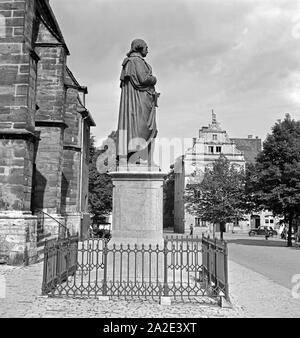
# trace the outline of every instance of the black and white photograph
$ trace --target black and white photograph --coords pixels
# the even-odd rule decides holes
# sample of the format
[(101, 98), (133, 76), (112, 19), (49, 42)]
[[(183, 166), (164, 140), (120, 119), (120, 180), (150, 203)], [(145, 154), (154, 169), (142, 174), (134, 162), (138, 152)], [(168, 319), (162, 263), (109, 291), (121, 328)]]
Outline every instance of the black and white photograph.
[[(207, 319), (300, 318), (300, 0), (0, 0), (0, 319), (92, 319), (96, 334), (111, 335), (200, 334)], [(76, 325), (91, 329), (88, 324), (69, 325), (76, 332)], [(49, 331), (57, 327), (49, 323)]]

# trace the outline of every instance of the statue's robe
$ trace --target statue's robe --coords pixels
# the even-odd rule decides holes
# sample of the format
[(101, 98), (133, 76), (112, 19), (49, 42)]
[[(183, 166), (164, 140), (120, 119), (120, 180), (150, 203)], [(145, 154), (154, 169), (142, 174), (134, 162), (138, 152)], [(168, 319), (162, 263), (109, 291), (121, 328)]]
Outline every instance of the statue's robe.
[(135, 153), (139, 150), (137, 143), (141, 146), (141, 142), (133, 142), (138, 139), (144, 139), (144, 145), (148, 146), (157, 136), (156, 114), (155, 91), (155, 85), (157, 80), (152, 74), (152, 69), (138, 53), (132, 53), (129, 57), (125, 59), (122, 65), (121, 82), (121, 98), (119, 116), (118, 128), (117, 147), (119, 156)]

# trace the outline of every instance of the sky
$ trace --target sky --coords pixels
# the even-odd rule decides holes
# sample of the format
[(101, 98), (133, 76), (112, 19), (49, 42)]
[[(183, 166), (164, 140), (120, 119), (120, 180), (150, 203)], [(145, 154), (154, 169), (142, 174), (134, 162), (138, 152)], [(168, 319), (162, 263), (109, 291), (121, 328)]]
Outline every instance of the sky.
[(92, 131), (99, 143), (117, 128), (120, 94), (119, 80), (122, 62), (130, 48), (131, 41), (136, 38), (143, 38), (149, 46), (149, 53), (146, 60), (153, 68), (153, 74), (158, 78), (157, 91), (161, 93), (157, 115), (159, 138), (192, 138), (198, 136), (198, 129), (211, 123), (211, 111), (214, 110), (221, 125), (232, 138), (243, 137), (250, 135), (258, 136), (264, 140), (278, 119), (283, 119), (287, 112), (295, 119), (300, 120), (300, 2), (296, 0), (84, 0), (51, 0), (50, 3), (56, 15), (71, 54), (68, 60), (68, 65), (81, 85), (88, 86), (87, 107), (90, 111), (97, 125)]

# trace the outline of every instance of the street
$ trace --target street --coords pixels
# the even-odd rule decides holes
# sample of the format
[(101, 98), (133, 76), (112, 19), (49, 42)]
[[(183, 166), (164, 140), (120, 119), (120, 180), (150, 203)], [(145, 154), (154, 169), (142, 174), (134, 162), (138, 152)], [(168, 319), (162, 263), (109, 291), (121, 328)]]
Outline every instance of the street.
[(285, 241), (275, 238), (267, 240), (263, 237), (250, 237), (246, 234), (233, 234), (227, 233), (224, 237), (228, 243), (229, 255), (229, 288), (232, 303), (238, 305), (247, 312), (246, 317), (253, 318), (300, 318), (300, 310), (299, 284), (292, 284), (292, 276), (300, 274), (300, 262), (299, 258), (300, 250), (297, 248), (288, 248)]
[(247, 234), (237, 235), (228, 233), (224, 235), (224, 239), (229, 243), (229, 259), (234, 262), (263, 275), (276, 283), (289, 289), (292, 289), (292, 276), (300, 273), (300, 249), (294, 247), (289, 249), (286, 245), (286, 241), (280, 239), (276, 237), (265, 240), (264, 236), (249, 237)]

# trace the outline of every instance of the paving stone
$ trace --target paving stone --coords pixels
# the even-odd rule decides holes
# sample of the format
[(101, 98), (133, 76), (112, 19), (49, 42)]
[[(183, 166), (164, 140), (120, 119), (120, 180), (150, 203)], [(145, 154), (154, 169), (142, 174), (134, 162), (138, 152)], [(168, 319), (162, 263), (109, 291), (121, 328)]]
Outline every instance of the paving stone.
[(253, 318), (300, 318), (300, 299), (294, 299), (292, 296), (292, 290), (282, 286), (267, 278), (262, 275), (229, 260), (229, 283), (230, 287), (231, 301), (245, 311), (245, 316)]
[(56, 298), (41, 297), (41, 288), (43, 267), (42, 263), (28, 267), (14, 267), (0, 266), (0, 276), (5, 276), (7, 283), (7, 297), (0, 300), (0, 318), (7, 318), (95, 318), (230, 318), (265, 317), (300, 317), (300, 301), (291, 298), (291, 291), (269, 280), (263, 276), (230, 261), (229, 265), (230, 287), (230, 296), (233, 303), (233, 309), (221, 308), (214, 306), (206, 306), (193, 303), (180, 303), (169, 306), (162, 306), (152, 301), (111, 301), (102, 302), (97, 299), (78, 299), (66, 298), (62, 299)]

